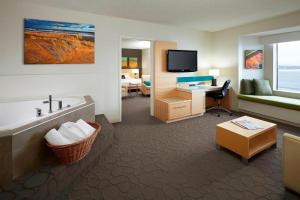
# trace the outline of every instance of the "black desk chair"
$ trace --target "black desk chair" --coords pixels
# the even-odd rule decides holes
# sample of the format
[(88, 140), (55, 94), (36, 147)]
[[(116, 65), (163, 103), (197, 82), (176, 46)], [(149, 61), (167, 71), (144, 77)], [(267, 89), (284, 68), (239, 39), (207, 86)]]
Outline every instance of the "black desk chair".
[(217, 116), (220, 117), (219, 111), (223, 110), (224, 111), (230, 114), (231, 117), (232, 113), (230, 110), (229, 110), (221, 106), (220, 107), (222, 99), (228, 95), (228, 89), (231, 81), (229, 80), (227, 80), (222, 87), (222, 89), (218, 91), (209, 92), (205, 95), (212, 98), (219, 103), (218, 104), (218, 105), (207, 109), (206, 111), (212, 110), (215, 109), (217, 110)]

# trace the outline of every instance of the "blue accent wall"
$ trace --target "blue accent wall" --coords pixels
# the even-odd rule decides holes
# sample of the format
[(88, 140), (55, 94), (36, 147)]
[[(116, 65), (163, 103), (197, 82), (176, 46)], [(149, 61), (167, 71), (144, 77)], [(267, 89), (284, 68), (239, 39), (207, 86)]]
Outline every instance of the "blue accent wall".
[(177, 83), (190, 82), (194, 82), (207, 81), (211, 81), (213, 78), (213, 76), (191, 76), (189, 77), (177, 77)]

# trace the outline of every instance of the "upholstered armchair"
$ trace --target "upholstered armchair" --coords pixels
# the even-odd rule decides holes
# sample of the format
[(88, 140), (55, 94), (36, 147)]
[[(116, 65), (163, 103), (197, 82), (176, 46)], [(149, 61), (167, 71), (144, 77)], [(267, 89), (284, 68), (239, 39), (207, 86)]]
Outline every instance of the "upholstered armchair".
[(128, 86), (123, 85), (122, 88), (122, 97), (127, 97), (128, 95)]
[(300, 193), (300, 158), (299, 154), (300, 150), (300, 137), (286, 133), (283, 136), (283, 178), (285, 187), (294, 191), (298, 193)]
[(142, 94), (146, 96), (146, 95), (150, 95), (151, 82), (150, 81), (150, 75), (142, 75), (142, 79), (141, 90)]

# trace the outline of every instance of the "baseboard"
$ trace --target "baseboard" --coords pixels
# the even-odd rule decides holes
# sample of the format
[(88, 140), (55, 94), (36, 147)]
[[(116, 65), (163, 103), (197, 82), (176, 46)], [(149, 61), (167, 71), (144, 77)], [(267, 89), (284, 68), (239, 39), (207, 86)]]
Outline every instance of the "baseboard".
[(238, 100), (238, 105), (239, 111), (250, 113), (256, 116), (263, 116), (264, 118), (271, 119), (271, 120), (298, 127), (300, 127), (300, 121), (299, 114), (300, 116), (300, 111), (288, 109), (270, 105), (264, 104), (248, 101), (242, 100)]
[(203, 113), (201, 114), (191, 115), (189, 116), (176, 119), (165, 121), (167, 123), (171, 123), (184, 120), (197, 117), (202, 116), (205, 114)]
[(275, 122), (279, 122), (285, 124), (293, 126), (298, 127), (300, 128), (300, 124), (295, 123), (288, 121), (272, 117), (267, 115), (262, 115), (264, 114), (257, 113), (242, 109), (239, 109), (239, 112), (241, 112), (251, 115), (267, 119), (271, 120)]

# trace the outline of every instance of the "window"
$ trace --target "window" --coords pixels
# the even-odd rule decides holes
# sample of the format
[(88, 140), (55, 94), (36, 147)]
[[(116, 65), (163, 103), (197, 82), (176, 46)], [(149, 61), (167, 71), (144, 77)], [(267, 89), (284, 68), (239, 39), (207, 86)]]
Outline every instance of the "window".
[(300, 41), (294, 41), (292, 42), (277, 43), (277, 90), (295, 92), (300, 92)]

